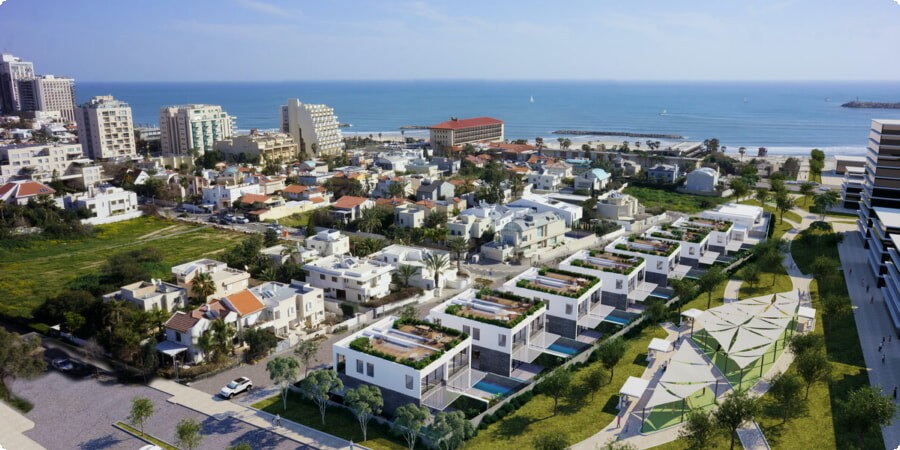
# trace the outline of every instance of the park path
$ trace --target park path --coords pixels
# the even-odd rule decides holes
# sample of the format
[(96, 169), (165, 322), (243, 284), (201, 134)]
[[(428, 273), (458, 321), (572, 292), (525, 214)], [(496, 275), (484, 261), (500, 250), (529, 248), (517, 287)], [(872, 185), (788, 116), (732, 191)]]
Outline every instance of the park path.
[(729, 279), (726, 285), (724, 292), (723, 303), (728, 303), (733, 302), (738, 300), (740, 288), (742, 284), (742, 280), (734, 279)]
[(34, 428), (35, 423), (3, 402), (0, 402), (0, 448), (10, 449), (33, 450), (41, 450), (45, 448), (25, 435), (25, 432)]

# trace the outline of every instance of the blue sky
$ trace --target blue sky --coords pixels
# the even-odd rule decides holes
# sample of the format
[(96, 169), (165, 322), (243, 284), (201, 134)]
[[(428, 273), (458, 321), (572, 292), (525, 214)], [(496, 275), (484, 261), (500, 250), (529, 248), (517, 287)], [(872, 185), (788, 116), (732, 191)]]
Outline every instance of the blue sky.
[(577, 79), (622, 80), (894, 80), (900, 79), (900, 4), (895, 0), (652, 0), (630, 1), (582, 0), (549, 2), (530, 0), (425, 2), (421, 1), (363, 0), (289, 1), (267, 0), (76, 0), (7, 0), (0, 8), (0, 49), (35, 62), (38, 72), (72, 76), (84, 81), (202, 81), (376, 79)]

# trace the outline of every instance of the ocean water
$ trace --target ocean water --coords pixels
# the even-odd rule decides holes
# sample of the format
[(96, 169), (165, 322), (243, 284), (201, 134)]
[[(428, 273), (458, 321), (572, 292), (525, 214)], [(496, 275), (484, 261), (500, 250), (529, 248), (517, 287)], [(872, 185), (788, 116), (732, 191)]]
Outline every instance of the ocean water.
[[(554, 141), (553, 130), (565, 129), (677, 134), (696, 141), (716, 137), (732, 151), (743, 145), (753, 154), (758, 146), (777, 154), (806, 154), (815, 146), (831, 154), (862, 154), (866, 145), (870, 121), (874, 118), (900, 119), (900, 110), (842, 109), (842, 102), (853, 100), (900, 102), (900, 82), (859, 83), (855, 82), (707, 83), (515, 81), (414, 81), (354, 82), (140, 83), (80, 82), (75, 86), (79, 103), (95, 95), (110, 94), (132, 105), (135, 123), (157, 124), (159, 107), (187, 103), (221, 104), (236, 119), (239, 130), (278, 128), (280, 105), (293, 96), (307, 103), (324, 103), (334, 108), (341, 122), (353, 125), (344, 131), (365, 133), (396, 132), (403, 125), (428, 125), (455, 117), (493, 116), (505, 121), (508, 139), (543, 137)], [(579, 140), (620, 141), (628, 138), (583, 137)]]

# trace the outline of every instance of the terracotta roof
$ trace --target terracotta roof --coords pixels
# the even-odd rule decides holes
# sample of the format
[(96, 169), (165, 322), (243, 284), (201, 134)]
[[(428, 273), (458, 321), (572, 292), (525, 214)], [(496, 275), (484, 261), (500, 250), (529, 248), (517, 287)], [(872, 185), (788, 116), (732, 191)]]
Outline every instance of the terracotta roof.
[(225, 297), (234, 308), (239, 315), (244, 316), (257, 312), (265, 308), (265, 305), (248, 290), (246, 289)]
[(333, 207), (340, 209), (351, 209), (361, 205), (369, 199), (364, 197), (350, 196), (343, 196), (334, 203)]
[(254, 215), (258, 215), (257, 216), (265, 213), (269, 211), (268, 209), (259, 209), (257, 210), (249, 211), (248, 214)]
[(313, 203), (321, 203), (325, 201), (325, 199), (321, 197), (313, 197), (309, 199)]
[(283, 189), (283, 192), (288, 193), (298, 193), (296, 194), (302, 193), (309, 189), (309, 186), (292, 184), (287, 186)]
[(247, 172), (252, 172), (253, 170), (252, 168), (244, 167), (239, 167), (237, 168), (238, 172), (246, 173)]
[(507, 170), (511, 172), (516, 173), (527, 174), (529, 171), (529, 169), (525, 167), (508, 167)]
[(396, 206), (404, 204), (409, 202), (407, 199), (399, 197), (394, 197), (392, 198), (380, 198), (375, 200), (377, 206)]
[(455, 186), (464, 186), (466, 183), (466, 181), (461, 179), (452, 179), (447, 181), (449, 182), (449, 183)]
[(55, 190), (41, 183), (34, 181), (24, 181), (22, 182), (8, 183), (0, 187), (0, 199), (4, 199), (10, 197), (18, 199), (22, 198), (26, 198), (39, 195), (51, 195), (55, 193)]
[(188, 333), (190, 329), (198, 323), (201, 317), (196, 317), (192, 314), (188, 314), (183, 312), (177, 312), (166, 322), (165, 327), (182, 333)]
[(537, 149), (535, 146), (524, 144), (498, 143), (491, 144), (491, 149), (498, 149), (507, 152), (519, 153), (527, 151), (533, 151)]
[(418, 205), (424, 206), (429, 209), (431, 209), (435, 207), (437, 203), (435, 201), (431, 200), (422, 200), (415, 203)]
[(270, 196), (255, 194), (248, 193), (243, 195), (239, 199), (241, 203), (250, 204), (258, 202), (265, 203), (271, 200)]
[(445, 129), (456, 130), (466, 128), (484, 126), (488, 125), (503, 124), (500, 120), (488, 117), (477, 117), (479, 118), (474, 118), (451, 120), (439, 123), (430, 127), (432, 129)]

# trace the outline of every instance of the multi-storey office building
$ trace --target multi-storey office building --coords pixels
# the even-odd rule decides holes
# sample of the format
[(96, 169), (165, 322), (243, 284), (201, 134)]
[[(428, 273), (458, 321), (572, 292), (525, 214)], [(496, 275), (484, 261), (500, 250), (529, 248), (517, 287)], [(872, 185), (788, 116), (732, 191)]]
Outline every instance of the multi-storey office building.
[(624, 311), (636, 302), (643, 302), (658, 285), (645, 281), (646, 269), (646, 264), (643, 257), (620, 255), (598, 250), (581, 250), (563, 260), (559, 265), (560, 270), (597, 277), (602, 280), (601, 297), (602, 303)]
[(281, 131), (290, 134), (299, 148), (300, 153), (304, 153), (309, 157), (315, 158), (319, 156), (339, 154), (343, 148), (343, 141), (339, 123), (333, 109), (323, 104), (305, 104), (296, 99), (289, 99), (286, 104), (281, 106)]
[(593, 276), (549, 268), (542, 269), (530, 268), (504, 284), (502, 290), (522, 297), (542, 300), (547, 303), (547, 328), (548, 332), (571, 339), (575, 339), (586, 330), (592, 329), (599, 325), (605, 316), (600, 312), (602, 279)]
[(160, 108), (160, 147), (163, 154), (170, 155), (190, 155), (194, 148), (201, 154), (213, 149), (215, 142), (233, 137), (235, 126), (235, 118), (230, 116), (217, 105), (190, 104)]
[(132, 117), (132, 110), (128, 104), (117, 100), (110, 96), (97, 96), (77, 108), (76, 113), (79, 141), (86, 155), (93, 159), (103, 159), (119, 157), (133, 157), (137, 153), (134, 138), (134, 131)]
[(34, 70), (33, 63), (24, 61), (20, 58), (10, 54), (2, 54), (0, 57), (0, 109), (3, 113), (10, 114), (23, 110), (20, 102), (19, 81), (33, 79), (35, 75)]

